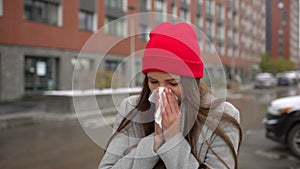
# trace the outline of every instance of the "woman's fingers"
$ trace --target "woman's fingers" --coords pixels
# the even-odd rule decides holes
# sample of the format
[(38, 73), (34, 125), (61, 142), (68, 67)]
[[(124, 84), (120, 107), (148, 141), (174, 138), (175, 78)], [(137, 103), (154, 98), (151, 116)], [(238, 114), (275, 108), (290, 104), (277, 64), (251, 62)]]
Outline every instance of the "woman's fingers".
[(168, 101), (171, 112), (174, 113), (178, 114), (179, 110), (178, 100), (177, 102), (175, 95), (176, 94), (172, 94), (174, 93), (170, 90), (172, 89), (168, 89), (167, 96)]
[(155, 96), (155, 100), (156, 110), (158, 109), (159, 103), (159, 93), (157, 92)]
[(171, 90), (166, 88), (164, 91), (163, 98), (163, 103), (164, 105), (162, 111), (163, 125), (165, 129), (167, 129), (171, 127), (178, 117), (180, 111), (178, 103), (176, 99), (176, 98)]
[(167, 119), (169, 115), (171, 113), (172, 113), (168, 102), (166, 90), (165, 92), (164, 90), (163, 95), (163, 100), (162, 98), (163, 102), (163, 112), (165, 112)]

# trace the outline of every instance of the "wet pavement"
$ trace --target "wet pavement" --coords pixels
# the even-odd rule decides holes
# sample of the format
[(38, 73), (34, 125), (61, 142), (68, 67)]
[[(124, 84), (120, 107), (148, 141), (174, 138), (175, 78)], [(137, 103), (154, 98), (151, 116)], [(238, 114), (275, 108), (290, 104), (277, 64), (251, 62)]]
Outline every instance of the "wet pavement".
[[(47, 122), (10, 128), (1, 130), (0, 139), (0, 169), (19, 169), (23, 168), (34, 169), (61, 169), (65, 168), (80, 169), (88, 169), (97, 168), (98, 162), (103, 151), (88, 138), (77, 121), (59, 121), (57, 122), (51, 121)], [(103, 133), (103, 137), (108, 134)]]
[[(15, 118), (0, 119), (0, 169), (18, 169), (22, 168), (39, 169), (60, 169), (64, 168), (81, 169), (96, 169), (100, 159), (103, 154), (103, 150), (91, 140), (83, 130), (75, 117), (69, 118), (52, 118), (56, 116), (46, 116), (49, 118), (41, 118), (41, 112), (30, 112), (33, 114), (21, 119)], [(294, 95), (298, 92), (296, 88), (280, 87), (281, 88), (267, 89), (240, 90), (232, 91), (229, 100), (241, 111), (241, 120), (244, 136), (240, 154), (239, 156), (241, 169), (255, 168), (270, 169), (300, 169), (300, 160), (295, 157), (289, 152), (288, 148), (265, 138), (265, 132), (263, 124), (260, 122), (265, 115), (266, 109), (272, 99), (289, 95)], [(97, 126), (97, 130), (100, 134), (99, 141), (105, 141), (110, 135), (109, 127)], [(91, 123), (86, 122), (87, 128), (94, 121), (91, 117)]]
[(296, 158), (289, 152), (288, 147), (275, 142), (266, 138), (265, 133), (264, 125), (262, 124), (262, 120), (265, 116), (267, 107), (269, 105), (270, 101), (276, 98), (295, 95), (300, 94), (298, 89), (295, 87), (278, 87), (271, 89), (259, 89), (249, 90), (237, 92), (232, 95), (233, 97), (229, 100), (240, 110), (241, 116), (241, 123), (243, 131), (243, 140), (239, 157), (240, 168), (243, 169), (257, 168), (262, 169), (300, 169), (300, 159)]

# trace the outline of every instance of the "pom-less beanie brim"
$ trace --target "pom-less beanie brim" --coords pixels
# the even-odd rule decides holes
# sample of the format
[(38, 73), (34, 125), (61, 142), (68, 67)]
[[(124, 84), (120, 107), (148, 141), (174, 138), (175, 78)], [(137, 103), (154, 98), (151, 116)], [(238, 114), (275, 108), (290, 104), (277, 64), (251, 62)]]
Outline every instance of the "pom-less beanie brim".
[(151, 56), (143, 57), (143, 63), (147, 63), (143, 65), (142, 73), (147, 74), (148, 72), (157, 71), (170, 73), (184, 76), (196, 78), (202, 78), (203, 76), (203, 62), (185, 61), (183, 60), (175, 54), (165, 50), (154, 48), (150, 48), (152, 49), (145, 49), (148, 51), (145, 53), (151, 53)]
[(198, 42), (196, 33), (191, 26), (185, 23), (172, 24), (167, 22), (161, 24), (150, 33), (150, 39), (146, 46), (142, 60), (143, 65), (142, 70), (143, 73), (146, 74), (151, 71), (161, 71), (190, 77), (195, 78), (202, 78), (204, 73), (204, 65), (200, 54), (200, 50)]

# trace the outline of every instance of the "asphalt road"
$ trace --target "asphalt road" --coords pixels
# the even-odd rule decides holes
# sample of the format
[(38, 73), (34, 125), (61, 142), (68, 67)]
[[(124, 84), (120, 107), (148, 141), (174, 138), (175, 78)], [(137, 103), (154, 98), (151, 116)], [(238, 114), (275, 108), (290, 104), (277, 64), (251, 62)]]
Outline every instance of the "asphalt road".
[(231, 102), (240, 110), (241, 116), (241, 123), (243, 130), (243, 140), (239, 157), (240, 169), (251, 169), (255, 168), (264, 169), (300, 169), (300, 160), (292, 155), (286, 146), (281, 145), (273, 141), (269, 140), (265, 137), (265, 131), (263, 123), (262, 125), (262, 120), (265, 116), (267, 107), (271, 100), (280, 97), (292, 95), (296, 95), (298, 92), (297, 88), (291, 87), (290, 88), (284, 87), (269, 89), (259, 89), (249, 90), (241, 92), (236, 92), (232, 97)]

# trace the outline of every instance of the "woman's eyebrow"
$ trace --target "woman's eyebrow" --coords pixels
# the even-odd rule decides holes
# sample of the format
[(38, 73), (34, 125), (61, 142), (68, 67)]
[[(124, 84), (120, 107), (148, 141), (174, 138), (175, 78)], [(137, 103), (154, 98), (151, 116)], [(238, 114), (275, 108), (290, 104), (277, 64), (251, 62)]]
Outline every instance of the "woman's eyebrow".
[(147, 77), (152, 80), (156, 80), (156, 79), (149, 76)]
[[(180, 81), (180, 79), (179, 79), (169, 78), (171, 79), (167, 79), (164, 81)], [(156, 80), (156, 79), (150, 76), (147, 77), (151, 80)]]
[(179, 79), (167, 79), (164, 81), (179, 81)]

